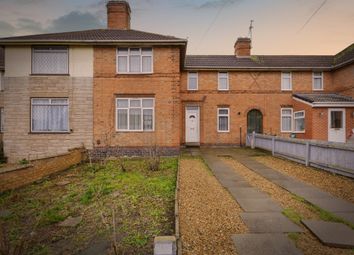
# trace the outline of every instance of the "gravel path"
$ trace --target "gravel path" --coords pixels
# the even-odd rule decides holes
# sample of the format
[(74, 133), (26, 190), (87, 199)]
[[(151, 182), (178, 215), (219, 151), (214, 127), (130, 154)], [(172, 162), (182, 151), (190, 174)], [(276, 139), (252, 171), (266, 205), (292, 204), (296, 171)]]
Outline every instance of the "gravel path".
[(180, 162), (180, 187), (179, 200), (180, 228), (183, 251), (183, 255), (212, 255), (221, 254), (225, 255), (232, 254), (237, 254), (231, 239), (232, 234), (247, 233), (247, 228), (241, 219), (239, 215), (242, 210), (236, 202), (227, 191), (223, 188), (205, 165), (200, 159), (182, 158)]
[(354, 203), (354, 180), (341, 176), (332, 174), (315, 168), (305, 166), (297, 163), (282, 159), (277, 158), (270, 156), (258, 156), (253, 158), (254, 159), (282, 173), (293, 177), (313, 185), (326, 191), (337, 197), (341, 198)]
[[(302, 219), (319, 219), (319, 217), (316, 213), (311, 210), (303, 203), (295, 199), (290, 192), (287, 191), (278, 186), (252, 171), (240, 163), (232, 159), (224, 158), (224, 161), (232, 166), (238, 174), (240, 174), (252, 185), (267, 193), (276, 201), (280, 202), (283, 208), (290, 208), (301, 216)], [(315, 236), (314, 236), (302, 225), (301, 225), (305, 231), (305, 232), (297, 235), (296, 246), (303, 251), (304, 255), (332, 255), (336, 254), (341, 255), (353, 255), (353, 250), (332, 248), (322, 245)]]

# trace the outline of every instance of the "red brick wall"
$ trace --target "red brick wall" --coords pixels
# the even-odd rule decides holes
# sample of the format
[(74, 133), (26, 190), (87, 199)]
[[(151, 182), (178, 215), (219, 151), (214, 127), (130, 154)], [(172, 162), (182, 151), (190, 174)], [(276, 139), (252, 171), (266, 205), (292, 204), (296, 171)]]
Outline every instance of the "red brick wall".
[(79, 163), (83, 160), (84, 156), (84, 151), (81, 149), (74, 149), (68, 153), (54, 157), (32, 161), (29, 166), (24, 167), (16, 168), (18, 170), (13, 170), (9, 169), (5, 172), (0, 172), (0, 192), (7, 191), (5, 190), (13, 189), (29, 184), (44, 177), (57, 172), (65, 170), (74, 165)]
[[(155, 143), (159, 146), (168, 147), (180, 147), (179, 139), (181, 130), (180, 121), (180, 53), (179, 47), (154, 47), (153, 52), (154, 56), (153, 67), (154, 71), (153, 74), (126, 74), (122, 75), (116, 74), (116, 47), (112, 46), (105, 47), (95, 47), (94, 53), (94, 142), (96, 147), (118, 146), (127, 147), (133, 147), (146, 146), (150, 143)], [(115, 98), (120, 94), (135, 96), (148, 95), (155, 97), (155, 132), (116, 132), (115, 127)]]
[(341, 94), (353, 97), (354, 99), (354, 63), (352, 64), (347, 66), (339, 69), (333, 72), (333, 79), (334, 89)]

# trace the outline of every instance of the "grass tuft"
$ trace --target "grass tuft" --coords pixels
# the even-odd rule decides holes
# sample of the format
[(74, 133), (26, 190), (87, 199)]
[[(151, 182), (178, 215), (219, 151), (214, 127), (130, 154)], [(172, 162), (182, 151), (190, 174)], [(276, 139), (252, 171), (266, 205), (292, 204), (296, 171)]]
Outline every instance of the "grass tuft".
[(300, 214), (295, 211), (291, 208), (285, 208), (282, 212), (282, 214), (289, 218), (290, 220), (299, 225), (301, 225), (301, 220), (302, 218)]

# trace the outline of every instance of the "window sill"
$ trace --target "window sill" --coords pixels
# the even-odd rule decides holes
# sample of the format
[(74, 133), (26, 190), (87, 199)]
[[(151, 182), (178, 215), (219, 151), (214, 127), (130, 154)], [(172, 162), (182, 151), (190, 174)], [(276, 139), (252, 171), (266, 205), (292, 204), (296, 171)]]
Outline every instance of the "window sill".
[(292, 92), (292, 89), (281, 89), (282, 92)]
[(230, 133), (230, 131), (216, 131), (219, 133)]
[(37, 74), (34, 73), (30, 74), (30, 76), (70, 76), (70, 74)]
[(291, 133), (298, 134), (305, 134), (305, 131), (295, 131)]
[(147, 73), (138, 73), (140, 72), (136, 73), (132, 73), (128, 72), (129, 73), (116, 73), (115, 77), (116, 75), (116, 77), (123, 76), (144, 76), (142, 75), (150, 76), (155, 73), (151, 72)]
[(46, 135), (59, 134), (70, 134), (74, 132), (70, 131), (72, 132), (66, 131), (68, 132), (30, 132), (27, 134), (36, 135), (44, 135), (42, 134)]
[(149, 131), (133, 130), (129, 131), (131, 130), (116, 130), (116, 134), (121, 133), (152, 133), (156, 131), (154, 130)]

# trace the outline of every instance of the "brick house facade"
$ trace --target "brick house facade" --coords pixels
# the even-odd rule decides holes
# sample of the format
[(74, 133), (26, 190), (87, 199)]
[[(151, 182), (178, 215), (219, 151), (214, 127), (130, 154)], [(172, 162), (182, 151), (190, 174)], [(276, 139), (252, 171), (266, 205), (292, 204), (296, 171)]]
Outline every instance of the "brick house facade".
[(329, 141), (347, 142), (351, 140), (354, 124), (354, 45), (350, 46), (334, 56), (260, 56), (251, 54), (251, 42), (249, 38), (239, 38), (234, 45), (235, 55), (225, 56), (200, 56), (186, 55), (187, 40), (178, 38), (139, 31), (130, 28), (131, 9), (126, 1), (110, 1), (107, 5), (107, 29), (5, 38), (0, 39), (0, 45), (5, 46), (5, 58), (3, 83), (5, 89), (0, 94), (0, 108), (2, 105), (5, 113), (0, 116), (4, 121), (3, 143), (5, 153), (11, 163), (23, 158), (33, 159), (51, 156), (65, 152), (69, 149), (81, 146), (91, 149), (99, 155), (138, 154), (148, 147), (157, 146), (166, 154), (176, 154), (183, 145), (241, 145), (245, 143), (246, 133), (254, 131), (268, 134)]

